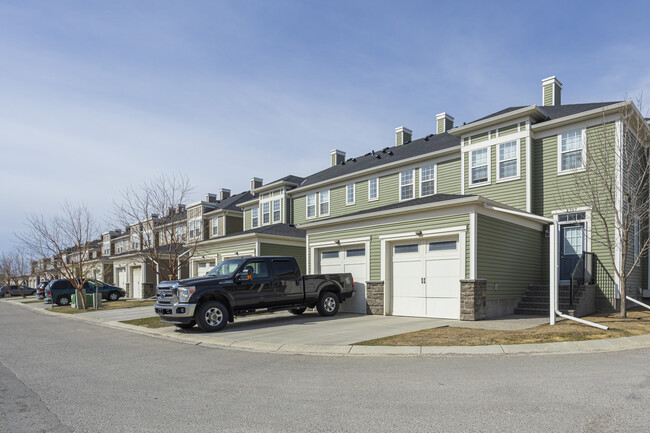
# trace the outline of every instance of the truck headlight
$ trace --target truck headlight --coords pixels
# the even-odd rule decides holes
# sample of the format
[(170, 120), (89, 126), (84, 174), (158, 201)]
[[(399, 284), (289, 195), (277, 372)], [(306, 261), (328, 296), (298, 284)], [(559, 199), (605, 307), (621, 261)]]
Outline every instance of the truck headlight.
[(195, 287), (178, 287), (178, 300), (183, 303), (188, 302), (191, 296), (195, 291)]

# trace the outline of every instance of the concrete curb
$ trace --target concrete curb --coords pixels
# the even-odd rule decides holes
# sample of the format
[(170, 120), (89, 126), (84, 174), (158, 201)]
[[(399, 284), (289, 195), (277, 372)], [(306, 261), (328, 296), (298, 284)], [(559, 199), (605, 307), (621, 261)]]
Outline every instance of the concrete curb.
[(19, 302), (11, 302), (20, 305), (37, 313), (91, 323), (138, 334), (191, 345), (199, 345), (213, 348), (239, 350), (264, 353), (314, 355), (321, 356), (384, 356), (433, 357), (438, 356), (499, 355), (548, 355), (577, 354), (611, 352), (644, 348), (650, 348), (650, 334), (612, 339), (526, 344), (475, 346), (378, 346), (285, 344), (238, 340), (216, 337), (212, 334), (189, 334), (182, 331), (168, 332), (169, 328), (153, 329), (90, 317), (85, 317), (81, 314), (75, 315), (52, 312)]

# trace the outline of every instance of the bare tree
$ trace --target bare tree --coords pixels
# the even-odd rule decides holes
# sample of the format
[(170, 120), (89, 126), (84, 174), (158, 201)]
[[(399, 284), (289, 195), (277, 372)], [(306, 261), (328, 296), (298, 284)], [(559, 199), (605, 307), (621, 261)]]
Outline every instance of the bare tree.
[(196, 242), (187, 242), (187, 217), (184, 205), (192, 190), (189, 178), (179, 173), (165, 173), (146, 181), (139, 188), (131, 187), (122, 192), (121, 201), (114, 204), (113, 218), (115, 222), (131, 229), (131, 239), (137, 253), (143, 260), (151, 262), (152, 268), (159, 278), (179, 279), (180, 269), (187, 267), (195, 250)]
[(47, 219), (41, 215), (27, 215), (26, 231), (16, 235), (24, 247), (37, 257), (53, 257), (52, 264), (56, 272), (71, 283), (75, 289), (77, 299), (81, 299), (83, 309), (87, 308), (83, 286), (87, 278), (87, 270), (86, 261), (90, 259), (90, 248), (93, 240), (97, 239), (99, 233), (94, 217), (88, 208), (83, 204), (76, 206), (66, 202), (62, 205), (61, 214)]
[(22, 292), (21, 285), (25, 284), (25, 280), (29, 272), (29, 261), (24, 251), (18, 248), (11, 251), (0, 253), (0, 275), (2, 275), (2, 281), (8, 288), (10, 291), (10, 286), (14, 285), (17, 286), (20, 296), (25, 297), (24, 293)]
[[(650, 204), (648, 189), (648, 182), (650, 174), (650, 160), (648, 156), (648, 147), (650, 143), (650, 128), (640, 111), (641, 99), (637, 100), (639, 109), (630, 101), (622, 104), (619, 111), (621, 122), (618, 128), (611, 118), (603, 118), (601, 124), (587, 129), (581, 167), (586, 167), (585, 171), (572, 176), (575, 183), (571, 191), (562, 193), (565, 203), (579, 203), (590, 208), (592, 217), (591, 232), (592, 249), (594, 244), (599, 245), (608, 253), (605, 260), (609, 262), (619, 282), (620, 304), (620, 317), (627, 317), (626, 301), (628, 280), (633, 274), (648, 251), (650, 238), (641, 228), (648, 223)], [(621, 254), (621, 260), (616, 259)]]

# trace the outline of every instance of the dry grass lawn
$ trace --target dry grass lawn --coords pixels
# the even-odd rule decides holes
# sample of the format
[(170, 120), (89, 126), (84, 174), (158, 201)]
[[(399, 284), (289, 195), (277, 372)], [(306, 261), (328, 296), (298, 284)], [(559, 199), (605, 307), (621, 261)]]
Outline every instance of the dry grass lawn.
[(121, 323), (123, 323), (150, 328), (159, 328), (163, 327), (174, 326), (173, 324), (167, 323), (161, 321), (159, 315), (154, 317), (143, 318), (124, 321)]
[[(102, 306), (98, 309), (99, 311), (141, 307), (154, 305), (155, 301), (151, 300), (139, 301), (133, 301), (119, 300), (110, 302), (102, 301)], [(89, 304), (88, 309), (84, 310), (77, 309), (70, 306), (57, 306), (53, 308), (47, 308), (50, 311), (67, 314), (78, 314), (93, 311), (97, 311)]]
[(583, 319), (608, 326), (609, 330), (605, 331), (575, 322), (567, 320), (561, 322), (553, 326), (548, 325), (542, 325), (524, 330), (510, 331), (500, 331), (451, 327), (429, 329), (361, 342), (356, 344), (372, 346), (467, 346), (505, 344), (521, 344), (604, 339), (640, 335), (650, 333), (650, 311), (639, 307), (628, 311), (628, 319), (619, 318), (617, 313), (605, 313), (588, 316)]

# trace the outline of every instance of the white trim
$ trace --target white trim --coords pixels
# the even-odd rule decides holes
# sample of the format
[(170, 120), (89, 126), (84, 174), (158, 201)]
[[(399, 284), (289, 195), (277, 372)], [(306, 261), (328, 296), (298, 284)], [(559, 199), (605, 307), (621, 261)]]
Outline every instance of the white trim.
[[(327, 190), (323, 190), (319, 191), (317, 203), (318, 203), (318, 215), (319, 217), (324, 216), (329, 216), (331, 212), (331, 190), (329, 189), (325, 189)], [(323, 213), (321, 212), (321, 208), (322, 204), (324, 204), (327, 203), (327, 213)], [(326, 202), (322, 200), (323, 192), (327, 192), (327, 200)]]
[[(316, 192), (311, 192), (313, 193), (306, 194), (305, 205), (306, 206), (305, 211), (305, 218), (306, 220), (318, 218), (318, 193)], [(314, 200), (314, 214), (313, 216), (309, 216), (309, 196), (313, 194)]]
[(526, 154), (525, 156), (526, 166), (525, 170), (526, 190), (526, 211), (530, 213), (532, 210), (532, 189), (531, 170), (530, 166), (531, 156), (531, 145), (532, 137), (526, 137), (526, 145), (525, 150)]
[[(496, 167), (497, 173), (497, 178), (496, 183), (507, 182), (507, 181), (518, 180), (521, 178), (521, 153), (520, 149), (521, 145), (520, 138), (515, 140), (502, 142), (496, 145), (495, 156)], [(501, 177), (500, 167), (500, 163), (504, 161), (500, 161), (500, 148), (505, 144), (515, 143), (515, 147), (516, 153), (515, 159), (517, 163), (516, 174), (512, 176), (506, 177)], [(511, 161), (513, 159), (509, 159), (505, 161)]]
[[(353, 181), (352, 183), (347, 184), (345, 188), (346, 202), (346, 206), (351, 206), (355, 204), (356, 200), (356, 185)], [(352, 202), (348, 202), (348, 189), (351, 185), (352, 189)]]
[(461, 195), (465, 195), (465, 152), (461, 152)]
[(419, 235), (414, 231), (399, 233), (384, 235), (380, 235), (378, 238), (381, 240), (397, 240), (408, 239), (418, 237), (426, 237), (432, 235), (450, 234), (464, 232), (468, 229), (466, 225), (459, 226), (455, 226), (443, 228), (426, 230), (421, 231), (421, 235)]
[(549, 286), (550, 294), (549, 292), (550, 300), (550, 325), (554, 325), (556, 321), (556, 312), (558, 305), (557, 295), (559, 282), (558, 279), (558, 250), (557, 250), (559, 226), (557, 224), (553, 224), (549, 229)]
[[(379, 200), (379, 177), (375, 177), (367, 180), (368, 184), (367, 183), (368, 191), (368, 201), (375, 201)], [(371, 180), (376, 180), (376, 192), (377, 196), (373, 198), (371, 198), (370, 193), (371, 190), (370, 185)]]
[[(498, 134), (493, 137), (486, 140), (481, 141), (477, 143), (463, 146), (462, 151), (463, 153), (481, 149), (485, 147), (489, 147), (508, 142), (515, 141), (525, 138), (529, 136), (529, 131), (519, 131), (517, 132), (505, 135), (498, 135)], [(517, 125), (522, 122), (516, 122)]]
[[(415, 168), (409, 168), (399, 172), (399, 181), (398, 185), (399, 189), (399, 201), (408, 200), (416, 198), (415, 179)], [(402, 187), (405, 186), (409, 186), (409, 184), (412, 188), (412, 197), (406, 198), (406, 199), (402, 197)], [(403, 185), (402, 182), (402, 174), (407, 171), (411, 171), (411, 183)]]
[[(536, 131), (546, 131), (554, 128), (558, 129), (562, 127), (562, 125), (574, 124), (581, 119), (583, 119), (582, 124), (586, 126), (588, 124), (584, 121), (592, 117), (596, 117), (590, 121), (596, 124), (600, 124), (612, 121), (619, 117), (618, 110), (631, 102), (629, 101), (622, 102), (586, 111), (531, 125), (531, 130)], [(550, 133), (547, 135), (555, 135)]]
[[(283, 207), (283, 198), (274, 198), (270, 201), (271, 203), (271, 222), (272, 224), (281, 223), (282, 221), (283, 211), (282, 213)], [(274, 205), (277, 201), (279, 204), (279, 211), (280, 215), (277, 221), (274, 217), (275, 212), (274, 207)]]
[(234, 251), (227, 252), (223, 253), (220, 254), (221, 258), (221, 262), (218, 263), (220, 263), (224, 261), (232, 258), (236, 258), (246, 256), (256, 256), (257, 254), (255, 248), (254, 250)]
[(369, 242), (372, 238), (369, 236), (364, 236), (366, 237), (350, 238), (342, 239), (338, 241), (326, 241), (316, 242), (308, 245), (315, 247), (334, 246), (341, 245), (345, 246), (346, 245), (357, 243)]
[[(621, 192), (623, 172), (621, 159), (622, 153), (622, 147), (624, 143), (623, 130), (621, 121), (617, 120), (615, 123), (615, 178), (616, 185), (615, 190), (615, 210), (618, 215), (622, 215), (623, 209), (623, 196)], [(621, 241), (621, 227), (615, 227), (615, 256), (616, 268), (620, 271), (622, 268), (622, 250), (620, 245)], [(620, 278), (614, 271), (614, 277), (615, 299), (625, 299), (625, 296), (621, 296), (620, 289)], [(620, 216), (619, 221), (624, 220)]]
[(470, 214), (470, 222), (469, 226), (470, 234), (470, 248), (469, 279), (477, 279), (477, 249), (476, 251), (477, 243), (477, 215), (475, 211)]
[[(468, 187), (471, 188), (487, 185), (491, 184), (491, 147), (487, 145), (487, 147), (470, 151), (469, 164), (469, 170)], [(479, 151), (484, 149), (488, 150), (487, 151), (487, 180), (482, 182), (472, 183), (472, 169), (483, 166), (472, 167), (472, 157), (474, 152)]]

